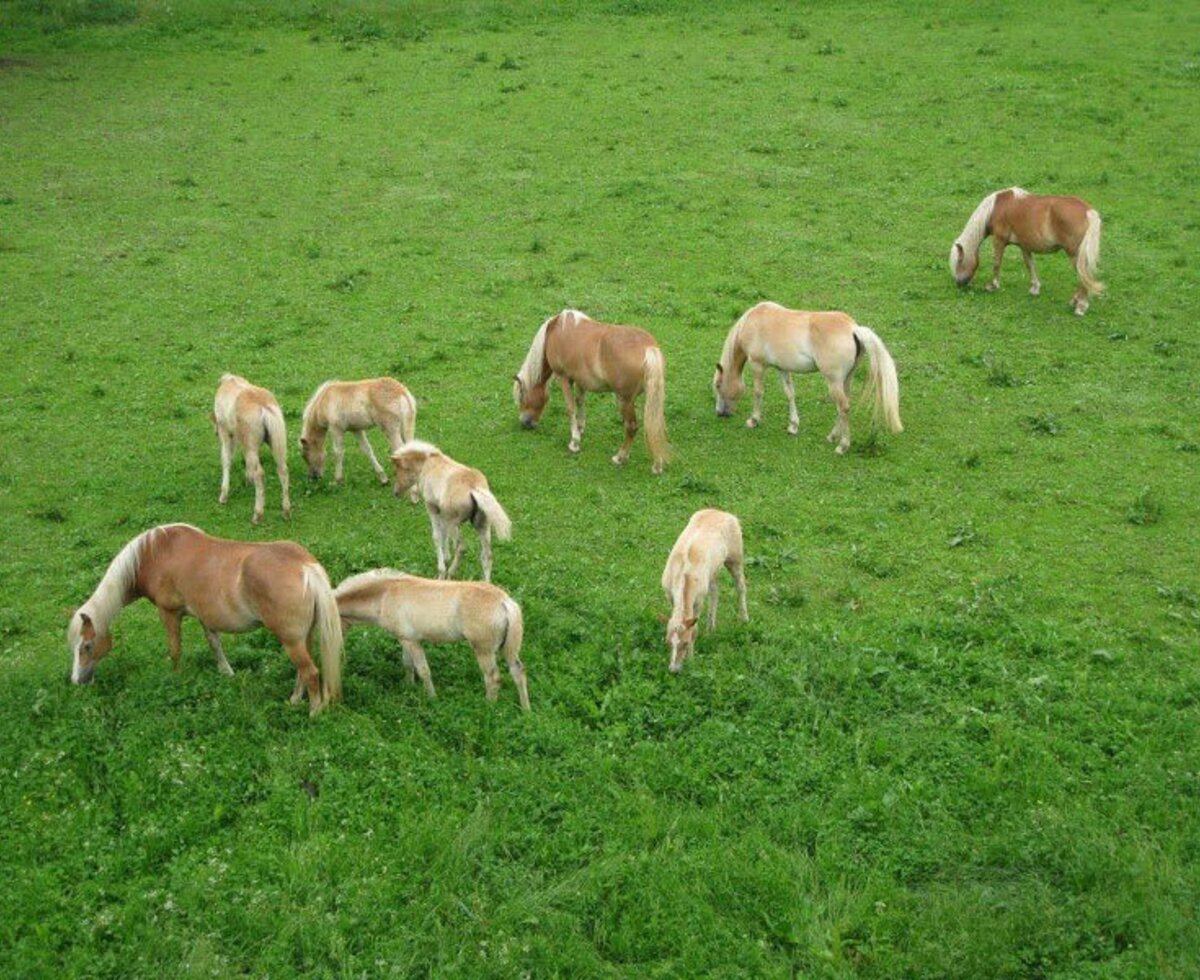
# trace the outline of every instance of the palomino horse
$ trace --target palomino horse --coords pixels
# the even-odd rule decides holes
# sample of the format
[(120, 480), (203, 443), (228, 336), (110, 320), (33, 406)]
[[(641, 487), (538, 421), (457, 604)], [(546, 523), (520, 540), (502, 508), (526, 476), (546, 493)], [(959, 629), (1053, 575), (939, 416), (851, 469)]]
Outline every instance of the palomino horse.
[[(490, 490), (488, 481), (482, 472), (458, 463), (427, 442), (412, 440), (391, 455), (396, 474), (394, 491), (397, 496), (415, 489), (425, 501), (431, 521), (438, 565), (438, 579), (452, 578), (458, 569), (463, 549), (460, 525), (470, 522), (476, 529), (480, 538), (483, 575), (485, 581), (490, 581), (492, 569), (491, 533), (493, 529), (500, 540), (507, 541), (511, 536), (511, 520)], [(447, 558), (453, 556), (447, 569)]]
[(1036, 297), (1040, 292), (1040, 283), (1034, 263), (1033, 253), (1050, 253), (1063, 248), (1071, 259), (1080, 281), (1072, 301), (1076, 314), (1082, 316), (1088, 310), (1090, 296), (1100, 294), (1105, 287), (1095, 278), (1100, 252), (1101, 216), (1088, 203), (1077, 197), (1032, 195), (1017, 186), (989, 194), (977, 207), (949, 252), (950, 268), (959, 286), (967, 286), (977, 271), (981, 242), (990, 235), (994, 238), (992, 278), (986, 287), (988, 292), (998, 289), (1003, 253), (1008, 244), (1018, 244), (1030, 277), (1030, 293)]
[(520, 606), (498, 587), (482, 582), (449, 582), (422, 578), (387, 569), (378, 569), (353, 576), (339, 584), (334, 594), (343, 620), (349, 624), (364, 623), (385, 628), (400, 640), (410, 680), (419, 675), (430, 698), (436, 695), (422, 643), (445, 643), (466, 640), (472, 647), (484, 679), (487, 699), (493, 701), (498, 697), (500, 682), (496, 653), (502, 650), (518, 692), (522, 710), (530, 710), (526, 675), (520, 655), (523, 637), (523, 620)]
[[(114, 558), (94, 593), (71, 617), (67, 638), (73, 657), (71, 680), (78, 685), (91, 682), (97, 662), (112, 649), (111, 624), (123, 607), (142, 597), (156, 604), (167, 635), (169, 652), (175, 669), (180, 668), (181, 622), (186, 614), (200, 620), (221, 673), (233, 674), (221, 646), (220, 632), (245, 632), (262, 624), (279, 638), (298, 673), (291, 701), (298, 704), (307, 688), (311, 715), (341, 697), (343, 638), (336, 602), (325, 570), (307, 550), (293, 542), (250, 543), (214, 538), (185, 523), (154, 527), (131, 540)], [(319, 636), (321, 651), (320, 675), (310, 655), (313, 639)]]
[(388, 440), (390, 453), (414, 437), (417, 406), (414, 398), (405, 386), (390, 376), (353, 382), (327, 381), (318, 388), (304, 409), (300, 446), (311, 477), (319, 480), (324, 474), (326, 433), (331, 434), (335, 460), (335, 483), (343, 482), (344, 433), (353, 432), (381, 483), (386, 484), (389, 476), (376, 458), (366, 432), (376, 425), (383, 430)]
[(898, 382), (893, 359), (876, 333), (842, 312), (808, 312), (791, 310), (772, 302), (761, 302), (747, 311), (733, 326), (727, 336), (713, 380), (717, 415), (728, 418), (745, 389), (742, 373), (748, 359), (754, 376), (753, 412), (746, 425), (750, 428), (759, 426), (761, 419), (765, 367), (771, 365), (779, 369), (789, 406), (788, 434), (796, 435), (800, 428), (791, 373), (821, 371), (838, 412), (837, 422), (827, 438), (837, 442), (836, 452), (843, 455), (850, 445), (850, 377), (864, 348), (869, 356), (868, 391), (873, 398), (877, 417), (880, 413), (892, 433), (901, 431)]
[(646, 394), (644, 416), (646, 445), (653, 459), (653, 473), (661, 473), (669, 452), (664, 412), (665, 390), (665, 362), (654, 336), (641, 329), (598, 322), (576, 310), (565, 310), (542, 323), (518, 373), (514, 377), (514, 399), (520, 409), (520, 422), (526, 429), (536, 426), (548, 401), (547, 385), (553, 375), (558, 377), (570, 417), (571, 429), (570, 452), (578, 453), (585, 424), (585, 399), (587, 392), (614, 392), (624, 424), (624, 442), (611, 461), (619, 465), (625, 462), (638, 428), (635, 399), (644, 390)]
[(255, 486), (255, 501), (252, 523), (257, 524), (263, 517), (265, 492), (264, 472), (260, 459), (260, 448), (265, 441), (271, 448), (282, 490), (282, 508), (285, 519), (291, 516), (288, 475), (286, 428), (282, 412), (273, 394), (268, 390), (251, 384), (242, 377), (227, 373), (221, 377), (211, 417), (220, 441), (222, 475), (219, 503), (225, 504), (229, 496), (230, 472), (236, 442), (242, 448), (246, 469), (246, 478)]
[(719, 587), (717, 577), (723, 565), (735, 579), (739, 603), (739, 617), (743, 623), (748, 621), (743, 541), (740, 523), (733, 514), (713, 509), (701, 509), (694, 514), (674, 545), (662, 576), (662, 587), (672, 605), (672, 613), (666, 621), (668, 642), (671, 653), (669, 670), (676, 674), (693, 651), (698, 619), (707, 596), (709, 603), (709, 631), (716, 630)]

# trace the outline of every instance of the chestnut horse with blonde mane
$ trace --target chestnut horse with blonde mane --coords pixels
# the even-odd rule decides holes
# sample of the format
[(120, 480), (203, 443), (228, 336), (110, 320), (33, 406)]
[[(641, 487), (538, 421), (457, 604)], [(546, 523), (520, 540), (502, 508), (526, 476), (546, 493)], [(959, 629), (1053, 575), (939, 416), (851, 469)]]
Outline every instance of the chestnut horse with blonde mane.
[[(156, 604), (165, 629), (173, 668), (180, 669), (182, 618), (188, 614), (200, 620), (221, 673), (233, 674), (220, 642), (220, 632), (242, 633), (263, 625), (278, 637), (297, 670), (297, 682), (290, 701), (297, 705), (308, 691), (311, 715), (341, 698), (343, 638), (336, 601), (326, 571), (306, 549), (292, 542), (251, 543), (214, 538), (188, 524), (167, 524), (150, 529), (128, 542), (113, 560), (93, 594), (71, 617), (67, 637), (72, 656), (71, 682), (79, 685), (92, 681), (97, 662), (112, 649), (111, 624), (124, 607), (142, 597)], [(317, 637), (321, 648), (321, 670), (319, 675), (310, 651)]]
[(966, 286), (978, 269), (980, 245), (989, 234), (994, 240), (992, 278), (985, 288), (988, 292), (998, 290), (1003, 253), (1008, 244), (1017, 244), (1030, 277), (1030, 294), (1036, 297), (1040, 292), (1040, 282), (1034, 262), (1034, 254), (1066, 250), (1081, 282), (1072, 299), (1075, 314), (1083, 317), (1089, 306), (1089, 297), (1102, 293), (1105, 286), (1095, 278), (1100, 253), (1101, 217), (1087, 202), (1077, 197), (1033, 195), (1017, 186), (989, 194), (977, 207), (950, 250), (950, 266), (957, 284)]
[(850, 378), (864, 349), (869, 356), (868, 393), (873, 399), (876, 413), (893, 433), (903, 431), (899, 411), (899, 389), (894, 360), (876, 333), (841, 312), (812, 312), (791, 310), (773, 302), (761, 302), (746, 312), (728, 332), (713, 380), (717, 416), (731, 417), (737, 401), (744, 392), (743, 370), (748, 360), (754, 377), (753, 410), (746, 427), (756, 428), (761, 421), (765, 369), (769, 365), (778, 368), (789, 405), (788, 433), (795, 436), (799, 430), (799, 417), (791, 373), (821, 371), (838, 412), (837, 422), (827, 438), (829, 442), (837, 441), (836, 452), (843, 455), (850, 446)]
[(405, 386), (390, 376), (358, 381), (325, 381), (315, 392), (304, 409), (300, 447), (312, 479), (319, 479), (324, 475), (326, 434), (331, 436), (335, 462), (334, 483), (343, 482), (344, 434), (353, 432), (381, 483), (388, 484), (389, 477), (375, 455), (366, 432), (377, 425), (388, 439), (390, 453), (414, 438), (417, 407), (416, 400)]
[(641, 328), (601, 323), (576, 310), (565, 310), (545, 321), (538, 330), (520, 370), (514, 377), (513, 398), (519, 407), (521, 424), (528, 429), (537, 425), (549, 398), (547, 386), (552, 377), (558, 376), (571, 422), (570, 452), (579, 453), (585, 422), (585, 397), (588, 392), (614, 392), (624, 424), (624, 442), (612, 459), (613, 464), (624, 464), (638, 429), (635, 398), (645, 391), (644, 421), (646, 445), (653, 459), (652, 472), (661, 473), (670, 452), (665, 421), (665, 361), (655, 338)]

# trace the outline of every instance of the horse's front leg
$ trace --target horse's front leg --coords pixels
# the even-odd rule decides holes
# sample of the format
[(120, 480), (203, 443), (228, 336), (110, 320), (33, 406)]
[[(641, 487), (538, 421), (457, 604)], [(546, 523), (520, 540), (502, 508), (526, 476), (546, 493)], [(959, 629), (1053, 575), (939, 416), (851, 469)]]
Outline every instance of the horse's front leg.
[(753, 403), (751, 416), (747, 420), (747, 428), (755, 428), (761, 423), (765, 380), (765, 365), (753, 360), (750, 363), (753, 379)]
[(636, 405), (634, 399), (618, 396), (620, 413), (623, 421), (624, 431), (624, 440), (618, 451), (612, 458), (612, 462), (617, 465), (623, 465), (627, 460), (630, 448), (635, 438), (638, 428), (636, 413)]
[(431, 513), (432, 536), (434, 541), (437, 558), (438, 579), (446, 579), (446, 529), (443, 519), (438, 515)]
[(159, 606), (158, 610), (167, 636), (169, 654), (171, 658), (173, 670), (178, 671), (180, 667), (181, 651), (181, 623), (184, 611), (167, 609)]
[(577, 408), (571, 380), (565, 376), (559, 376), (559, 381), (567, 411), (569, 416), (571, 436), (569, 446), (569, 452), (576, 453), (580, 452), (580, 443), (577, 419)]
[(388, 483), (388, 477), (384, 469), (378, 460), (374, 453), (366, 432), (363, 430), (359, 430), (356, 435), (362, 450), (369, 460), (380, 482), (385, 485)]
[(1008, 243), (997, 238), (993, 238), (993, 275), (991, 281), (986, 285), (985, 289), (989, 292), (996, 291), (1000, 285), (1000, 275), (1004, 251)]
[(708, 628), (710, 633), (715, 632), (717, 625), (718, 606), (719, 594), (719, 584), (717, 576), (718, 568), (717, 572), (714, 572), (710, 580), (708, 596), (707, 597), (709, 605)]
[(789, 435), (797, 435), (799, 430), (799, 417), (796, 405), (794, 385), (792, 373), (780, 370), (782, 385), (788, 403), (789, 415), (789, 421), (787, 431)]
[(431, 674), (423, 648), (418, 642), (409, 640), (401, 640), (406, 659), (421, 679), (428, 698), (436, 698), (436, 691), (432, 680)]
[(331, 428), (330, 432), (335, 461), (335, 469), (334, 480), (335, 484), (342, 484), (344, 476), (344, 431), (337, 428)]
[(1030, 283), (1029, 293), (1033, 296), (1038, 296), (1040, 293), (1040, 282), (1035, 265), (1033, 253), (1022, 246), (1021, 249), (1023, 259), (1029, 275)]

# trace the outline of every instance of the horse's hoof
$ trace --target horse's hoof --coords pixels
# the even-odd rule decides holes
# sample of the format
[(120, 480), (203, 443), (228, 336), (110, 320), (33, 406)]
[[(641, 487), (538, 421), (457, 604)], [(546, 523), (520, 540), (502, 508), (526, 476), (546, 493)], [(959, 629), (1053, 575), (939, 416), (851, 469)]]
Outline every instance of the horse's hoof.
[(848, 449), (848, 445), (838, 445), (835, 450), (836, 455), (844, 455)]
[(378, 478), (381, 485), (387, 485), (390, 479), (384, 474), (379, 474)]
[(756, 418), (750, 417), (752, 418), (747, 419), (746, 426), (747, 428), (752, 429), (756, 428), (759, 424), (759, 422)]
[(219, 505), (223, 505), (227, 504), (228, 497), (219, 497), (218, 500)]
[(1084, 316), (1088, 309), (1087, 305), (1076, 305), (1074, 311), (1076, 316), (1080, 317)]
[(985, 291), (990, 293), (999, 290), (999, 283), (995, 282), (989, 282), (985, 287)]
[(655, 475), (662, 475), (664, 467), (662, 463), (655, 463), (652, 467), (652, 473)]
[(799, 431), (799, 425), (789, 425), (787, 429), (787, 433), (792, 436), (796, 436)]
[(580, 444), (574, 441), (569, 444), (568, 448), (570, 452), (574, 454), (580, 452)]
[(253, 526), (257, 526), (262, 520), (262, 516), (263, 515), (260, 514), (252, 516), (251, 523)]
[(612, 456), (611, 460), (614, 465), (622, 465), (626, 462), (626, 458), (619, 454)]
[(290, 521), (291, 517), (291, 511), (290, 507), (282, 511), (284, 520)]
[(1035, 297), (1040, 295), (1040, 284), (1038, 285), (1032, 285), (1029, 290), (1030, 295)]

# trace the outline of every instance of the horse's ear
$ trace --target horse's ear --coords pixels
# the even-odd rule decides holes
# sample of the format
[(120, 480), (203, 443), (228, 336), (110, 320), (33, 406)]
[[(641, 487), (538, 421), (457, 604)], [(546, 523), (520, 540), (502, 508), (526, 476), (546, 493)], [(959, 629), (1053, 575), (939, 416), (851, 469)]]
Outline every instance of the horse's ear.
[(96, 635), (93, 621), (89, 615), (85, 613), (80, 613), (81, 623), (81, 637), (86, 641), (92, 641)]
[(965, 254), (965, 250), (960, 242), (955, 242), (955, 246), (961, 258)]
[(308, 440), (302, 436), (299, 441), (302, 448), (307, 449), (308, 447)]
[(723, 376), (723, 372), (724, 370), (722, 365), (718, 362), (716, 365), (716, 370), (718, 375)]
[(660, 623), (665, 625), (665, 624), (669, 623), (669, 616), (661, 612), (657, 612), (655, 616), (656, 620)]
[(696, 625), (698, 621), (698, 617), (693, 617), (687, 620), (686, 620), (684, 624), (686, 628), (691, 629)]

